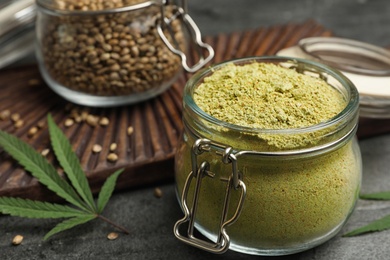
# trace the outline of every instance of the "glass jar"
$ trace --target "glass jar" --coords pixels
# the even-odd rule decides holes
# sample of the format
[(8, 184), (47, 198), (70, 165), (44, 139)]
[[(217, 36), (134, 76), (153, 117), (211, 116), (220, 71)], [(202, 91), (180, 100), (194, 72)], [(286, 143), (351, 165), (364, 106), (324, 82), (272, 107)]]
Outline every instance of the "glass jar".
[[(37, 42), (36, 52), (40, 70), (47, 84), (57, 93), (72, 102), (83, 105), (94, 106), (112, 106), (136, 103), (153, 97), (165, 91), (177, 78), (183, 68), (190, 72), (194, 72), (211, 60), (214, 54), (212, 47), (202, 42), (199, 29), (185, 10), (186, 1), (182, 1), (182, 6), (177, 6), (164, 0), (158, 1), (135, 0), (105, 1), (93, 0), (89, 1), (37, 0), (38, 9), (36, 26)], [(190, 45), (199, 51), (198, 60), (189, 64), (189, 60), (186, 56)]]
[[(186, 243), (214, 253), (222, 253), (229, 249), (249, 254), (262, 255), (286, 255), (309, 249), (326, 241), (337, 234), (352, 212), (358, 197), (361, 181), (361, 155), (355, 136), (358, 119), (358, 92), (351, 82), (339, 72), (325, 65), (309, 61), (279, 57), (251, 57), (226, 62), (203, 70), (194, 75), (187, 83), (184, 90), (183, 113), (184, 131), (178, 145), (175, 161), (175, 179), (178, 198), (185, 216), (176, 223), (174, 230), (176, 237)], [(295, 70), (298, 72), (321, 78), (343, 95), (347, 106), (338, 114), (329, 120), (309, 127), (277, 130), (244, 127), (221, 121), (207, 114), (197, 106), (192, 96), (203, 79), (230, 62), (240, 66), (252, 62), (271, 63)], [(194, 232), (195, 227), (208, 239), (197, 238)], [(265, 140), (279, 140), (283, 146)], [(285, 144), (293, 143), (300, 139), (299, 145), (291, 146)], [(183, 231), (183, 227), (187, 228), (187, 235)]]

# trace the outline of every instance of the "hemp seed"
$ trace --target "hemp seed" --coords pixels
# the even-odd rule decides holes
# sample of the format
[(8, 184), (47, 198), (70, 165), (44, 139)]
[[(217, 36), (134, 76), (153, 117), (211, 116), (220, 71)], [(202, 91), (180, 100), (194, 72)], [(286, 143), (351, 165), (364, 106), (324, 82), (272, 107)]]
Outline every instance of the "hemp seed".
[(18, 120), (14, 123), (15, 128), (19, 128), (23, 126), (24, 125), (24, 121), (20, 119)]
[(41, 152), (41, 155), (45, 157), (49, 154), (50, 150), (51, 149), (45, 148), (47, 149), (43, 149)]
[(109, 153), (107, 157), (107, 160), (111, 162), (116, 162), (118, 159), (118, 155), (114, 153)]
[(81, 111), (81, 113), (80, 118), (81, 116), (82, 121), (86, 121), (89, 114), (88, 111), (85, 110)]
[(6, 109), (6, 110), (1, 111), (0, 115), (0, 119), (3, 120), (5, 120), (9, 118), (11, 114), (10, 110)]
[(118, 238), (119, 236), (119, 234), (115, 232), (112, 232), (107, 235), (107, 239), (112, 240), (114, 240)]
[(40, 120), (37, 124), (37, 128), (40, 129), (42, 129), (45, 125), (45, 121), (44, 120)]
[(13, 238), (12, 243), (14, 245), (20, 245), (22, 242), (24, 238), (22, 235), (17, 235)]
[(75, 122), (78, 123), (82, 122), (82, 120), (81, 116), (77, 115), (76, 115), (73, 117)]
[(129, 136), (133, 134), (134, 130), (135, 129), (131, 126), (130, 125), (127, 129), (127, 133)]
[(90, 126), (94, 127), (98, 125), (99, 118), (96, 116), (90, 114), (86, 117), (86, 121)]
[(98, 144), (94, 144), (92, 148), (92, 150), (94, 153), (98, 153), (102, 151), (102, 146)]
[(109, 119), (107, 117), (103, 117), (99, 120), (99, 124), (102, 126), (106, 126), (109, 125)]
[(31, 79), (28, 81), (28, 85), (33, 86), (39, 85), (40, 81), (41, 80), (35, 79)]
[(116, 150), (117, 148), (117, 144), (116, 143), (112, 143), (110, 146), (110, 151), (112, 152)]
[(65, 126), (68, 127), (72, 126), (74, 124), (74, 120), (70, 118), (67, 118), (64, 123)]
[(163, 193), (161, 189), (157, 187), (157, 188), (154, 189), (154, 196), (157, 198), (161, 198), (163, 195)]
[(34, 127), (36, 126), (32, 127), (31, 127), (28, 132), (27, 135), (30, 137), (34, 136), (38, 131), (38, 127)]
[(14, 122), (18, 121), (20, 118), (20, 114), (18, 113), (13, 113), (11, 116), (11, 120)]

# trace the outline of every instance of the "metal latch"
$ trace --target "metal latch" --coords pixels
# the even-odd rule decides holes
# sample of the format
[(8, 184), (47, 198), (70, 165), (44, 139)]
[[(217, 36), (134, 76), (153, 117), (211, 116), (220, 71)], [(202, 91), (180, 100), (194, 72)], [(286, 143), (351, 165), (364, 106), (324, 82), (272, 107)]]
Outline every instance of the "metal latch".
[[(178, 6), (175, 6), (175, 13), (170, 18), (166, 17), (164, 9), (164, 5), (161, 5), (161, 22), (157, 23), (157, 31), (160, 37), (171, 52), (177, 55), (181, 58), (182, 66), (186, 71), (191, 73), (195, 72), (211, 61), (214, 56), (214, 49), (208, 44), (202, 41), (201, 33), (199, 29), (196, 24), (187, 12), (187, 3), (183, 0), (182, 3), (182, 7)], [(194, 45), (194, 49), (197, 53), (199, 60), (192, 66), (188, 64), (187, 56), (184, 51), (180, 49), (178, 44), (175, 38), (175, 34), (172, 28), (171, 23), (176, 20), (180, 21), (184, 25), (183, 28), (186, 29)], [(173, 42), (173, 44), (168, 39), (164, 32), (165, 28)]]
[[(229, 249), (230, 239), (225, 229), (237, 220), (241, 213), (246, 193), (246, 186), (240, 177), (237, 167), (237, 160), (230, 147), (225, 148), (222, 153), (216, 153), (222, 156), (222, 161), (223, 163), (232, 165), (232, 174), (226, 179), (221, 179), (221, 181), (227, 181), (223, 209), (221, 213), (221, 221), (218, 230), (217, 239), (215, 243), (197, 238), (195, 237), (194, 232), (196, 215), (199, 203), (199, 196), (201, 188), (202, 179), (206, 177), (213, 178), (216, 176), (210, 170), (210, 163), (204, 160), (198, 167), (198, 155), (199, 155), (205, 152), (210, 152), (210, 140), (206, 139), (198, 139), (194, 144), (191, 151), (192, 169), (186, 180), (181, 197), (181, 203), (185, 216), (177, 222), (174, 227), (174, 233), (177, 238), (183, 242), (192, 246), (214, 253), (224, 253)], [(227, 219), (231, 193), (237, 190), (241, 191), (236, 210), (231, 218)], [(190, 186), (194, 178), (196, 181), (191, 208), (188, 207), (187, 200)], [(183, 236), (179, 230), (181, 226), (188, 222), (187, 236)]]

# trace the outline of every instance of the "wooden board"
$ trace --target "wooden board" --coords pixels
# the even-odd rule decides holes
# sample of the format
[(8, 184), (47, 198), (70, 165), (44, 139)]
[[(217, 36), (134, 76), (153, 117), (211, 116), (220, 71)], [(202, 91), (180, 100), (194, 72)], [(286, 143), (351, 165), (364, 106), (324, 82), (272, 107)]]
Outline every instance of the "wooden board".
[[(109, 126), (91, 126), (85, 122), (77, 123), (69, 127), (64, 126), (65, 119), (69, 117), (70, 113), (67, 102), (52, 92), (42, 79), (36, 65), (14, 69), (0, 71), (0, 113), (7, 109), (14, 113), (19, 113), (24, 125), (17, 129), (11, 119), (0, 120), (0, 129), (13, 134), (26, 141), (39, 151), (50, 147), (46, 123), (34, 136), (27, 136), (30, 128), (36, 126), (41, 122), (46, 122), (46, 115), (50, 113), (69, 139), (80, 160), (94, 193), (98, 191), (106, 178), (117, 169), (124, 168), (125, 170), (118, 180), (117, 189), (125, 189), (172, 180), (174, 171), (173, 162), (177, 140), (182, 129), (181, 116), (181, 103), (183, 86), (190, 75), (184, 73), (171, 88), (161, 95), (151, 100), (136, 105), (113, 108), (88, 108), (88, 113), (101, 117), (105, 116), (109, 118), (110, 122)], [(331, 32), (313, 20), (300, 24), (279, 25), (240, 32), (205, 37), (205, 41), (211, 44), (215, 50), (215, 57), (211, 63), (215, 63), (234, 58), (250, 56), (273, 55), (280, 49), (294, 45), (302, 38), (313, 36), (330, 36)], [(58, 199), (54, 194), (39, 184), (37, 180), (15, 163), (4, 151), (0, 153), (0, 196), (15, 196), (40, 200), (54, 200)], [(390, 130), (389, 120), (375, 121), (375, 128), (370, 128), (373, 120), (365, 120), (361, 128), (361, 137), (366, 137), (373, 134)], [(119, 158), (115, 163), (107, 161), (106, 157), (109, 152), (109, 145), (114, 142), (118, 144), (116, 152)], [(93, 144), (100, 144), (103, 148), (101, 153), (92, 153)], [(131, 125), (134, 130), (132, 135), (127, 135), (127, 129)], [(48, 160), (55, 163), (53, 153), (47, 155)], [(78, 109), (87, 109), (77, 105)], [(388, 127), (378, 127), (384, 125)]]

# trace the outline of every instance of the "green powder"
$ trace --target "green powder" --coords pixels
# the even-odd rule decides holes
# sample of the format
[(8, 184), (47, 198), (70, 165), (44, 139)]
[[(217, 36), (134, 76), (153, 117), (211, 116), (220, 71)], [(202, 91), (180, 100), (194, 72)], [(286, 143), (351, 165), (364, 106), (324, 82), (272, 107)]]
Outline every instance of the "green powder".
[[(255, 63), (240, 66), (228, 64), (213, 72), (211, 76), (206, 77), (203, 83), (196, 88), (193, 95), (195, 103), (205, 112), (213, 117), (230, 124), (257, 129), (277, 130), (282, 129), (299, 129), (315, 125), (330, 120), (342, 111), (346, 106), (346, 100), (340, 92), (319, 78), (299, 73), (294, 70), (268, 63)], [(315, 146), (323, 142), (324, 133), (320, 131), (314, 132), (296, 132), (292, 134), (282, 136), (263, 132), (254, 134), (245, 133), (246, 137), (233, 136), (237, 133), (232, 133), (231, 139), (240, 142), (239, 146), (246, 142), (257, 144), (251, 149), (262, 150), (289, 150)], [(232, 147), (236, 147), (236, 143), (232, 143)]]
[[(259, 156), (251, 155), (239, 157), (237, 163), (242, 180), (246, 184), (247, 192), (242, 213), (237, 221), (226, 229), (234, 246), (253, 248), (257, 250), (288, 250), (301, 247), (310, 247), (335, 235), (352, 211), (360, 188), (361, 174), (360, 152), (355, 139), (351, 139), (333, 150), (322, 153), (297, 156)], [(315, 125), (332, 119), (346, 107), (347, 102), (342, 94), (321, 79), (298, 73), (293, 70), (270, 64), (252, 63), (243, 66), (227, 65), (213, 72), (194, 92), (195, 103), (208, 114), (222, 121), (241, 126), (264, 129), (296, 129)], [(189, 117), (184, 110), (186, 123), (200, 136), (194, 136), (185, 132), (177, 151), (175, 169), (178, 195), (181, 195), (185, 180), (191, 171), (191, 149), (197, 138), (207, 138), (238, 150), (261, 151), (298, 149), (316, 146), (321, 143), (321, 138), (325, 138), (325, 142), (341, 138), (336, 126), (308, 133), (287, 135), (242, 133), (215, 125), (197, 126), (197, 118)], [(200, 194), (196, 222), (201, 230), (209, 235), (218, 233), (227, 178), (232, 174), (231, 164), (222, 163), (220, 154), (212, 148), (210, 152), (205, 152), (198, 156), (198, 164), (204, 161), (210, 162), (210, 172), (215, 173), (215, 178), (203, 177)], [(234, 213), (239, 191), (233, 191), (229, 212)], [(188, 204), (192, 204), (193, 184), (189, 191)]]
[(216, 71), (210, 76), (205, 78), (203, 83), (195, 89), (194, 98), (197, 105), (208, 114), (218, 119), (232, 124), (254, 128), (271, 129), (290, 129), (311, 126), (330, 119), (342, 111), (347, 104), (340, 92), (333, 88), (321, 79), (298, 73), (296, 71), (272, 64), (258, 63), (253, 63), (241, 66), (229, 64)]

